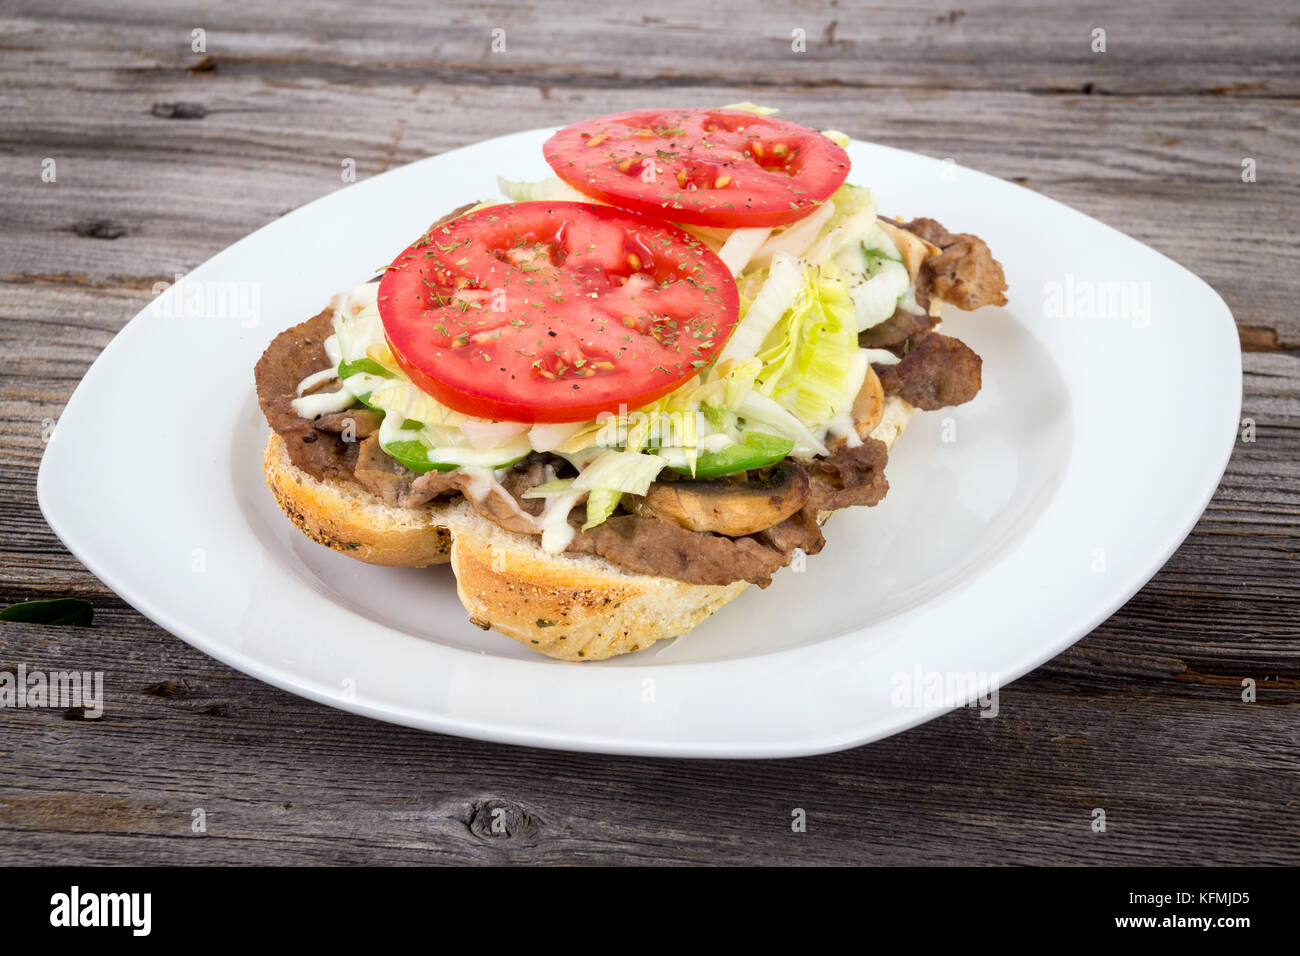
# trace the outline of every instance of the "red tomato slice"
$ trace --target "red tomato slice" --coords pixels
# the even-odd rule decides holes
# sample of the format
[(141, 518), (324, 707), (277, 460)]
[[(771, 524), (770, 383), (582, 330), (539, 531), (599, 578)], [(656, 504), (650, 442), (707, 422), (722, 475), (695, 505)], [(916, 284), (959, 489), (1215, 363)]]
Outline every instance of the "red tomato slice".
[(589, 197), (658, 218), (689, 224), (729, 228), (785, 225), (805, 216), (843, 184), (851, 166), (846, 152), (820, 132), (792, 123), (743, 111), (688, 109), (633, 111), (596, 118), (560, 130), (543, 145), (545, 158), (560, 178)]
[(679, 229), (607, 207), (573, 202), (524, 202), (487, 207), (434, 227), (395, 259), (381, 279), (378, 297), (379, 312), (395, 359), (416, 385), (453, 410), (494, 420), (521, 422), (583, 422), (625, 404), (631, 410), (662, 397), (709, 362), (724, 345), (738, 319), (738, 292), (729, 270), (707, 247)]

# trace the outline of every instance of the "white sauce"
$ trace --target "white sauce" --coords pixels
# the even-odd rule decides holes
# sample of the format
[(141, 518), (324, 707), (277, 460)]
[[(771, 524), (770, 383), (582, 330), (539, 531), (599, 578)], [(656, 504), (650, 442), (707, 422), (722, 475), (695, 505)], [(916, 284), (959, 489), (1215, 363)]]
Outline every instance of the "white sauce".
[(868, 348), (863, 350), (867, 355), (868, 362), (871, 364), (879, 364), (892, 365), (900, 362), (901, 358), (889, 350), (881, 348)]
[(838, 415), (831, 419), (827, 430), (828, 436), (834, 439), (844, 439), (847, 447), (854, 448), (862, 445), (862, 440), (857, 434), (855, 421), (850, 413), (846, 412)]
[(459, 470), (465, 475), (467, 480), (462, 487), (462, 492), (477, 505), (482, 505), (491, 496), (496, 496), (517, 517), (535, 533), (539, 533), (544, 530), (539, 518), (522, 510), (517, 501), (496, 479), (494, 472), (490, 469), (481, 467), (461, 466)]
[(323, 382), (337, 379), (338, 351), (336, 336), (330, 336), (324, 341), (323, 346), (333, 366), (307, 376), (297, 386), (296, 393), (299, 397), (292, 400), (291, 406), (300, 417), (311, 419), (321, 415), (345, 410), (354, 404), (355, 396), (345, 387), (332, 392), (319, 393), (303, 396), (305, 391)]
[(327, 368), (312, 374), (302, 380), (297, 387), (296, 394), (300, 397), (305, 392), (317, 385), (337, 378), (337, 371), (333, 368)]
[(736, 443), (730, 436), (724, 433), (719, 432), (704, 436), (698, 440), (697, 446), (700, 451), (712, 453), (717, 452)]
[(342, 356), (337, 335), (328, 336), (322, 345), (331, 362), (336, 369), (342, 360)]
[(356, 399), (347, 389), (341, 388), (334, 392), (318, 393), (293, 399), (291, 405), (297, 415), (303, 418), (313, 419), (320, 415), (342, 411), (352, 406)]
[(546, 554), (557, 554), (565, 550), (576, 534), (576, 530), (568, 521), (570, 511), (587, 496), (585, 492), (577, 492), (559, 496), (547, 500), (539, 520), (542, 530), (541, 547)]

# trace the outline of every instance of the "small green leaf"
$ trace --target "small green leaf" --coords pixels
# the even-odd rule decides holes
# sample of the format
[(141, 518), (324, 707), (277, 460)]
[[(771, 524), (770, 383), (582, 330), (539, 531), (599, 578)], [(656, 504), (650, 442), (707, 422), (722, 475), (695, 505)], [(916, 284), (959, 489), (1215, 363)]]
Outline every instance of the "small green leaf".
[(341, 362), (339, 366), (339, 376), (344, 379), (358, 373), (364, 373), (384, 377), (392, 377), (392, 373), (378, 363), (369, 358), (364, 357), (352, 362)]
[(93, 615), (93, 605), (87, 600), (71, 598), (30, 601), (12, 605), (0, 611), (0, 620), (23, 623), (88, 626), (92, 625)]

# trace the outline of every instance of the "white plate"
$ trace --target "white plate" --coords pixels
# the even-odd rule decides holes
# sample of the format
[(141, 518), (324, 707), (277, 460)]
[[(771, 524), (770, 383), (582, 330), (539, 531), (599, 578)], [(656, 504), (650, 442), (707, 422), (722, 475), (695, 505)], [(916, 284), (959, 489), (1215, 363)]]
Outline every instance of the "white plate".
[[(487, 141), (352, 184), (268, 225), (193, 271), (185, 282), (207, 294), (232, 281), (260, 294), (260, 317), (215, 299), (185, 311), (195, 292), (173, 289), (133, 319), (96, 360), (66, 407), (40, 468), (38, 498), (52, 529), (87, 567), (141, 612), (202, 651), (260, 679), (317, 701), (392, 722), (465, 736), (544, 747), (652, 755), (744, 757), (798, 755), (842, 749), (895, 733), (952, 709), (958, 699), (900, 699), (903, 687), (973, 672), (1005, 684), (1057, 654), (1110, 615), (1155, 573), (1189, 532), (1218, 484), (1234, 440), (1240, 405), (1240, 351), (1231, 314), (1213, 289), (1174, 262), (1105, 225), (1024, 188), (915, 154), (855, 141), (851, 180), (876, 188), (886, 212), (927, 216), (985, 237), (1007, 269), (1011, 306), (951, 315), (945, 326), (984, 357), (984, 389), (971, 404), (918, 416), (890, 455), (890, 494), (878, 508), (841, 511), (827, 525), (828, 546), (799, 573), (784, 570), (767, 591), (752, 589), (684, 639), (603, 664), (556, 663), (467, 623), (449, 569), (393, 570), (366, 566), (309, 543), (282, 517), (263, 484), (259, 461), (267, 430), (253, 397), (252, 366), (275, 333), (319, 311), (332, 293), (369, 277), (438, 215), (472, 198), (496, 195), (495, 175), (531, 180), (549, 174), (539, 148), (550, 131), (538, 130)], [(1053, 310), (1051, 282), (1077, 296), (1128, 281), (1149, 292), (1151, 308)]]

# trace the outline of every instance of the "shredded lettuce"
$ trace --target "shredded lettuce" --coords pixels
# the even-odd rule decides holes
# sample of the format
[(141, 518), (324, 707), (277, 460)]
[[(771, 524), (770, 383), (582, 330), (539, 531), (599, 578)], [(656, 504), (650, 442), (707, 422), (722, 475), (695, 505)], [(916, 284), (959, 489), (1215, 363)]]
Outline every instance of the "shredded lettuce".
[(644, 495), (667, 461), (662, 457), (634, 452), (607, 450), (594, 459), (574, 479), (556, 479), (537, 486), (523, 493), (525, 498), (550, 498), (567, 496), (583, 492), (587, 493), (587, 517), (584, 530), (603, 523), (612, 514), (623, 494)]
[(850, 293), (854, 304), (856, 328), (860, 331), (873, 327), (890, 318), (896, 310), (901, 299), (909, 291), (910, 279), (906, 269), (900, 261), (889, 259), (878, 259), (874, 267), (869, 267), (869, 278), (851, 288)]
[(365, 360), (367, 349), (372, 343), (383, 340), (382, 324), (377, 305), (378, 283), (366, 283), (355, 288), (345, 295), (336, 298), (333, 325), (341, 358), (344, 363), (353, 363)]
[(819, 268), (835, 258), (842, 250), (866, 242), (879, 234), (883, 235), (877, 224), (877, 204), (874, 194), (867, 188), (845, 184), (834, 193), (827, 204), (834, 204), (835, 212), (827, 221), (818, 239), (801, 254), (803, 259), (811, 265)]
[(513, 201), (520, 202), (526, 201), (567, 200), (586, 202), (597, 201), (575, 189), (557, 177), (552, 177), (535, 182), (509, 180), (498, 176), (497, 181), (501, 193)]
[(847, 276), (853, 277), (849, 283), (849, 290), (855, 306), (857, 329), (861, 331), (879, 324), (890, 317), (910, 292), (911, 280), (897, 248), (889, 235), (875, 223), (872, 229), (857, 243), (842, 248), (834, 257), (835, 265)]
[(371, 391), (369, 401), (374, 406), (403, 419), (413, 419), (427, 424), (456, 425), (468, 417), (447, 408), (407, 380), (394, 378), (386, 380)]
[(521, 435), (496, 447), (488, 449), (479, 449), (463, 446), (429, 447), (428, 459), (443, 470), (453, 467), (485, 467), (494, 469), (504, 467), (521, 460), (533, 451), (525, 435)]
[(820, 439), (810, 431), (808, 427), (780, 404), (756, 391), (751, 391), (737, 404), (736, 413), (748, 423), (763, 426), (763, 430), (776, 436), (786, 438), (793, 442), (791, 454), (795, 457), (807, 458), (829, 453)]
[(764, 246), (772, 232), (771, 227), (756, 227), (733, 229), (717, 252), (719, 257), (735, 276), (739, 276), (750, 263), (756, 253)]
[(632, 452), (623, 452), (610, 450), (601, 454), (574, 480), (573, 491), (605, 489), (638, 495), (644, 495), (652, 482), (664, 465), (664, 461), (656, 456)]
[[(755, 389), (797, 418), (810, 433), (823, 431), (842, 405), (854, 371), (853, 356), (858, 349), (857, 314), (847, 288), (830, 270), (825, 273), (801, 268), (778, 258), (772, 266), (772, 274), (724, 351), (750, 352), (752, 339), (762, 336), (760, 349), (753, 356), (762, 365), (755, 380)], [(770, 299), (778, 303), (790, 302), (779, 314), (767, 298), (774, 286), (777, 291)], [(807, 447), (806, 436), (797, 436), (786, 430), (782, 434)], [(787, 269), (792, 269), (797, 284), (791, 292), (788, 286)]]
[(588, 495), (586, 521), (583, 526), (583, 530), (587, 530), (604, 522), (610, 517), (621, 499), (622, 492), (615, 489), (601, 489), (593, 489)]
[(779, 114), (779, 109), (757, 105), (747, 101), (726, 106), (721, 109), (729, 110), (747, 112), (762, 116)]
[[(608, 416), (597, 422), (589, 423), (561, 443), (554, 451), (566, 457), (579, 471), (577, 479), (556, 479), (533, 488), (525, 495), (531, 497), (550, 497), (578, 493), (587, 494), (587, 518), (584, 529), (599, 525), (609, 518), (625, 493), (643, 495), (666, 462), (656, 455), (641, 453), (650, 443), (656, 426), (661, 427), (667, 403), (662, 399), (626, 419), (626, 432), (619, 432), (617, 420), (611, 422)], [(612, 444), (617, 442), (625, 451), (615, 447), (601, 448), (602, 439)]]
[[(513, 442), (530, 430), (530, 426), (524, 423), (488, 421), (481, 419), (468, 419), (460, 423), (460, 429), (470, 446), (478, 450), (494, 449)], [(531, 442), (525, 437), (529, 449), (532, 450)]]
[(816, 243), (822, 232), (824, 226), (835, 217), (836, 207), (833, 201), (827, 200), (814, 212), (772, 236), (756, 251), (751, 260), (752, 265), (761, 267), (771, 262), (776, 255), (782, 254), (792, 257), (801, 257)]
[(773, 260), (767, 279), (739, 322), (719, 357), (719, 361), (749, 358), (755, 355), (771, 330), (791, 307), (799, 294), (803, 283), (803, 271), (793, 258), (778, 254)]
[(575, 482), (574, 490), (588, 490), (586, 530), (602, 523), (612, 514), (624, 493), (643, 495), (666, 462), (657, 456), (639, 453), (648, 444), (654, 424), (653, 414), (662, 412), (663, 400), (650, 407), (651, 413), (640, 418), (629, 428), (625, 443), (627, 451), (608, 450), (596, 457), (581, 470)]

